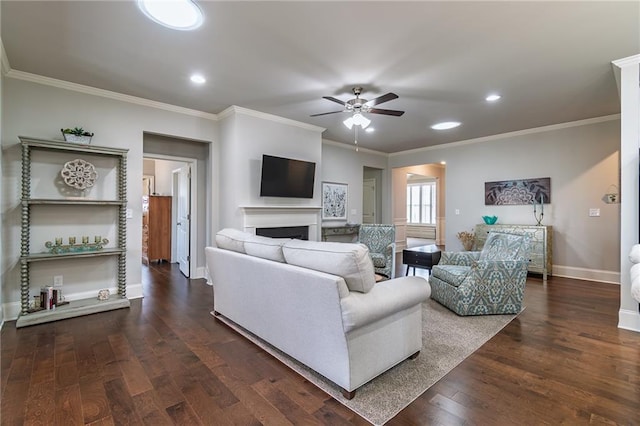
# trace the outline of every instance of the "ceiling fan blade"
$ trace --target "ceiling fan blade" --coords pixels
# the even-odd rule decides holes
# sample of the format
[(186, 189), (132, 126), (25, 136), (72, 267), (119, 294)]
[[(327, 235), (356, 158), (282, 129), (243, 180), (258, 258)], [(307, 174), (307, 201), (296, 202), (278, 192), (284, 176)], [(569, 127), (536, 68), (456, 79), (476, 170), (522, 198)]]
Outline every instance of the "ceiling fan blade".
[(337, 103), (344, 106), (345, 104), (345, 102), (338, 99), (334, 97), (328, 96), (323, 96), (323, 99), (329, 100), (333, 102)]
[(370, 100), (366, 103), (366, 105), (371, 106), (373, 106), (398, 98), (398, 95), (395, 94), (390, 92), (377, 98)]
[(396, 116), (402, 116), (404, 113), (404, 111), (393, 110), (372, 108), (367, 112), (371, 113), (387, 115)]
[(341, 113), (345, 111), (342, 110), (338, 111), (337, 111), (322, 113), (310, 115), (310, 117), (313, 117), (326, 115), (330, 114)]

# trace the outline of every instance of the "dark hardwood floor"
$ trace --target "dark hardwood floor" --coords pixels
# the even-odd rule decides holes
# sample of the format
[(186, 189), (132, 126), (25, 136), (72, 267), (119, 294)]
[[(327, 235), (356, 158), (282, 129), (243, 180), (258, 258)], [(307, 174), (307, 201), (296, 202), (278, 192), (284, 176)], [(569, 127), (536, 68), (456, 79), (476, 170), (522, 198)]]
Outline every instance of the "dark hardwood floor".
[[(212, 289), (202, 280), (186, 280), (173, 265), (153, 265), (143, 269), (144, 299), (133, 300), (131, 308), (18, 329), (13, 321), (5, 324), (1, 333), (1, 424), (169, 424), (252, 425), (321, 424), (332, 425), (369, 423), (212, 317)], [(526, 293), (526, 311), (388, 423), (394, 425), (619, 424), (640, 424), (640, 334), (618, 329), (619, 286), (553, 277), (545, 287), (539, 278), (529, 278)], [(398, 273), (405, 272), (400, 263)]]

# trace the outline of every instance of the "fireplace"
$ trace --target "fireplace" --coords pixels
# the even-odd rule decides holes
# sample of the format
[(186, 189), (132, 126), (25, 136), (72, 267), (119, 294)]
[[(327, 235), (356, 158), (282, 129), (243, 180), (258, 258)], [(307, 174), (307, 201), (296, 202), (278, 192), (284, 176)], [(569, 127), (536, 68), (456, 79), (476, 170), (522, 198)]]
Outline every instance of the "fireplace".
[(290, 238), (304, 240), (308, 240), (309, 234), (309, 226), (288, 226), (284, 227), (278, 227), (256, 228), (256, 235), (275, 238)]
[[(265, 235), (272, 236), (271, 230), (275, 229), (279, 229), (274, 236), (281, 238), (291, 238), (308, 239), (314, 241), (318, 241), (320, 236), (320, 212), (321, 208), (318, 206), (242, 206), (242, 228), (245, 232), (254, 233), (258, 235)], [(304, 228), (302, 231), (295, 228)]]

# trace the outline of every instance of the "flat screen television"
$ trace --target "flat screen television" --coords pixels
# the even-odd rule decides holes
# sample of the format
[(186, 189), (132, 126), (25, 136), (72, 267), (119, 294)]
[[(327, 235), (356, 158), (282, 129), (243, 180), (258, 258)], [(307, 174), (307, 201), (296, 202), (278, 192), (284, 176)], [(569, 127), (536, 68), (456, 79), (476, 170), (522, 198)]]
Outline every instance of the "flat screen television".
[(313, 198), (313, 194), (315, 170), (315, 163), (311, 162), (267, 155), (263, 155), (261, 177), (260, 196), (269, 197), (311, 198)]

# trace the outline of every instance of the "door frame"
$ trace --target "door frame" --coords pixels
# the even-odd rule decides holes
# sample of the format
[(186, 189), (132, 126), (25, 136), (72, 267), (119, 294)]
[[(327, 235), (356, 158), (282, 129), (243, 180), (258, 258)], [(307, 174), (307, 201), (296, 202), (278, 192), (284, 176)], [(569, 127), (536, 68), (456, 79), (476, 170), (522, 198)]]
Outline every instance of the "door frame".
[[(143, 159), (148, 159), (169, 161), (176, 162), (183, 162), (189, 164), (191, 169), (191, 175), (189, 192), (190, 200), (191, 222), (189, 236), (190, 265), (189, 270), (189, 279), (193, 275), (195, 268), (193, 264), (194, 258), (193, 254), (197, 252), (197, 213), (194, 219), (194, 212), (198, 212), (198, 203), (196, 195), (198, 188), (198, 183), (194, 176), (197, 176), (197, 159), (188, 157), (181, 157), (158, 154), (143, 154)], [(171, 226), (172, 240), (172, 248), (171, 246), (172, 259), (175, 259), (176, 247), (176, 214), (176, 204), (175, 197), (172, 197), (172, 222)], [(175, 183), (173, 179), (173, 170), (172, 172), (172, 195), (173, 195)]]

